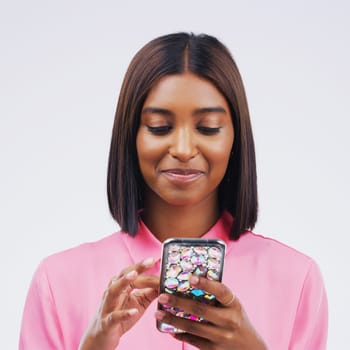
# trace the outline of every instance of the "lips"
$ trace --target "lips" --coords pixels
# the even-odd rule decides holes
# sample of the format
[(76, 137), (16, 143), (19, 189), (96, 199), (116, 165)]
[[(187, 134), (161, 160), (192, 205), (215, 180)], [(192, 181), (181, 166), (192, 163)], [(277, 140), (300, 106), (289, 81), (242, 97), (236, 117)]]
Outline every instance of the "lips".
[(199, 174), (203, 173), (202, 171), (194, 169), (180, 169), (176, 168), (178, 169), (171, 169), (163, 170), (162, 172), (175, 174), (178, 175), (188, 175)]
[(169, 169), (163, 170), (160, 172), (167, 177), (170, 181), (180, 183), (185, 183), (194, 181), (200, 178), (204, 173), (203, 171), (195, 169), (188, 169), (177, 168), (173, 169)]

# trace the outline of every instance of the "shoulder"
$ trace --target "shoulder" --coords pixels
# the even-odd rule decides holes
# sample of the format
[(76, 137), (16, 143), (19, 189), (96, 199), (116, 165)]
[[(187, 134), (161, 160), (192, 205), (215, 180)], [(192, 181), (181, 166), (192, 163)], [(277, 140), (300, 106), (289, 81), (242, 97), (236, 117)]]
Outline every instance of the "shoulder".
[(298, 279), (302, 284), (309, 274), (316, 275), (321, 278), (320, 272), (317, 263), (308, 255), (275, 239), (259, 234), (251, 232), (246, 232), (237, 242), (232, 244), (232, 249), (236, 256), (241, 258), (255, 261), (255, 264), (261, 268), (267, 270), (273, 275), (277, 275), (282, 276), (283, 279)]
[(72, 260), (84, 258), (88, 256), (90, 259), (92, 255), (104, 254), (109, 251), (114, 250), (122, 243), (122, 232), (116, 232), (107, 236), (106, 236), (99, 240), (92, 242), (86, 242), (79, 245), (53, 254), (45, 258), (46, 261), (53, 262), (63, 259), (67, 259)]
[[(238, 241), (229, 243), (229, 265), (226, 276), (227, 280), (242, 301), (258, 328), (264, 329), (268, 325), (272, 325), (271, 332), (265, 335), (265, 340), (272, 345), (280, 337), (286, 336), (284, 345), (275, 348), (286, 348), (300, 345), (304, 349), (324, 349), (323, 343), (327, 330), (327, 298), (322, 276), (317, 263), (309, 256), (275, 239), (247, 231)], [(272, 327), (278, 323), (285, 330), (275, 337)]]
[(129, 253), (125, 246), (123, 238), (124, 233), (120, 232), (116, 232), (97, 241), (84, 243), (78, 246), (70, 248), (60, 252), (55, 253), (43, 259), (39, 266), (38, 270), (53, 277), (64, 276), (67, 278), (70, 276), (80, 274), (90, 274), (94, 271), (99, 271), (102, 269), (108, 269), (109, 265), (117, 268), (120, 266), (126, 265), (129, 260)]
[(255, 233), (249, 231), (240, 238), (239, 243), (242, 247), (244, 252), (244, 248), (256, 254), (263, 256), (267, 258), (275, 259), (288, 260), (292, 259), (293, 262), (310, 263), (312, 260), (312, 258), (306, 254), (292, 247), (273, 238), (263, 235)]

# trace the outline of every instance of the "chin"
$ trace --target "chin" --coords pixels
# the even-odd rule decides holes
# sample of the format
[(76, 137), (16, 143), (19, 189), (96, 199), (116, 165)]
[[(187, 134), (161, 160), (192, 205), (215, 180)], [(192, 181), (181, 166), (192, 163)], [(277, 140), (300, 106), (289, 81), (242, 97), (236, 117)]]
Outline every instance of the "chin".
[(168, 205), (178, 207), (185, 207), (196, 206), (204, 202), (208, 199), (208, 197), (200, 198), (192, 196), (180, 196), (176, 197), (172, 196), (171, 198), (167, 197), (163, 197), (162, 200), (166, 202)]
[(176, 200), (170, 200), (166, 201), (168, 205), (179, 207), (185, 207), (192, 206), (198, 204), (198, 202), (191, 200), (178, 199)]

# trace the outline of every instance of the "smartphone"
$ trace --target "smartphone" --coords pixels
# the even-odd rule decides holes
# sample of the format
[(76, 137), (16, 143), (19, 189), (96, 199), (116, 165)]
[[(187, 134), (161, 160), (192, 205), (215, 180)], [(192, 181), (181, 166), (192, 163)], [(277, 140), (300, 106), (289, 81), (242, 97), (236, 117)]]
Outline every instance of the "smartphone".
[[(164, 241), (161, 265), (160, 288), (160, 293), (168, 293), (183, 296), (181, 297), (190, 298), (206, 304), (215, 305), (218, 303), (215, 296), (200, 289), (194, 288), (190, 285), (189, 278), (192, 273), (212, 280), (221, 281), (222, 277), (226, 245), (223, 240), (213, 239), (202, 239), (172, 238)], [(158, 304), (158, 309), (166, 311), (176, 316), (192, 320), (198, 322), (205, 322), (207, 321), (195, 315), (185, 313), (183, 310), (166, 305)], [(157, 327), (159, 331), (169, 333), (184, 333), (181, 329), (176, 328), (163, 322), (157, 321)]]

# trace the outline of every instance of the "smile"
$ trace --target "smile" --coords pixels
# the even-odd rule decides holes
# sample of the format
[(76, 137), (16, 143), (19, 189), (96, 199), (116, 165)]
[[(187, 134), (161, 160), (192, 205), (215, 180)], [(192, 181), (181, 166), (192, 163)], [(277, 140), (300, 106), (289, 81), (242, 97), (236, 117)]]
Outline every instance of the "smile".
[(186, 183), (194, 181), (201, 177), (204, 173), (205, 172), (199, 170), (193, 169), (166, 169), (168, 170), (163, 170), (161, 173), (169, 179), (170, 181), (178, 183)]

